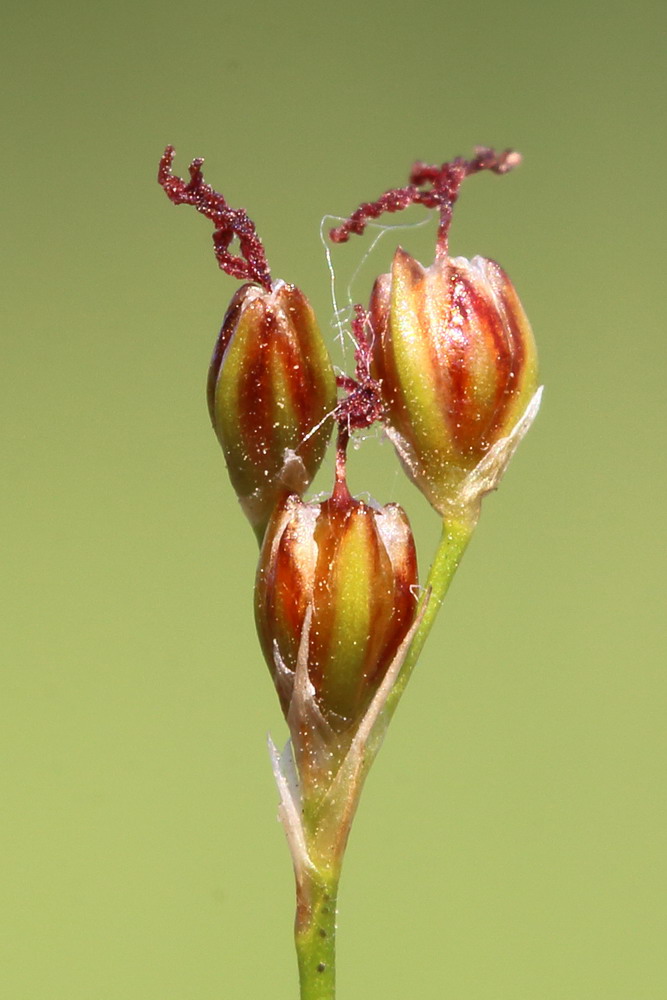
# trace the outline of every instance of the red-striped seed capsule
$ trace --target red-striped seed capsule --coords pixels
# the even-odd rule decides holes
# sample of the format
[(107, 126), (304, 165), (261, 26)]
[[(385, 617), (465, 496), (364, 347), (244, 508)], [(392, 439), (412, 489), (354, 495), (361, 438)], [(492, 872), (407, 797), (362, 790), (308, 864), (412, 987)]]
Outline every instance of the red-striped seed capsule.
[(427, 269), (400, 248), (396, 251), (391, 272), (376, 279), (369, 309), (374, 333), (372, 373), (381, 384), (388, 424), (406, 470), (436, 510), (443, 514), (455, 504), (462, 482), (498, 440), (508, 435), (519, 421), (536, 389), (537, 368), (536, 351), (531, 328), (512, 283), (499, 265), (487, 258), (439, 258)]
[(277, 280), (268, 290), (256, 284), (244, 284), (231, 299), (212, 357), (207, 386), (208, 405), (213, 427), (223, 449), (229, 474), (242, 507), (261, 542), (267, 524), (278, 501), (291, 493), (303, 494), (320, 466), (333, 426), (332, 412), (336, 404), (336, 387), (333, 369), (313, 312), (304, 294), (296, 287)]
[(352, 498), (343, 480), (338, 482), (331, 497), (322, 503), (305, 503), (295, 494), (281, 502), (267, 530), (259, 562), (255, 594), (256, 621), (262, 649), (275, 681), (285, 716), (289, 708), (307, 609), (312, 608), (308, 645), (307, 670), (321, 714), (339, 732), (359, 723), (414, 619), (417, 603), (414, 588), (418, 581), (415, 545), (406, 515), (396, 503), (378, 509)]

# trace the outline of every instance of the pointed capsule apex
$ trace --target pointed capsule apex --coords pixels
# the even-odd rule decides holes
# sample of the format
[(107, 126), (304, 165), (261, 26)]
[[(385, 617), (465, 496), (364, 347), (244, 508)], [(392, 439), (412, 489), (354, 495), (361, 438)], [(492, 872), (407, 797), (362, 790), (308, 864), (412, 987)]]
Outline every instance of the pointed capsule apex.
[(424, 279), (426, 268), (417, 260), (408, 253), (402, 246), (398, 246), (394, 254), (392, 269), (392, 276), (395, 281), (400, 276), (407, 285), (413, 285)]

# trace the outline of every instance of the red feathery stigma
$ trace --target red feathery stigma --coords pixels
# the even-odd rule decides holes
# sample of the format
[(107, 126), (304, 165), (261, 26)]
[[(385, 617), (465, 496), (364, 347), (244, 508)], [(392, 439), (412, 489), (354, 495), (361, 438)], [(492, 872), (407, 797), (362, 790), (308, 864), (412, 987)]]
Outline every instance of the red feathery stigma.
[(369, 337), (370, 315), (361, 305), (355, 305), (356, 316), (352, 323), (352, 332), (356, 344), (355, 357), (355, 378), (345, 375), (337, 375), (337, 385), (347, 392), (347, 396), (338, 403), (334, 414), (340, 428), (348, 433), (352, 431), (367, 428), (384, 417), (384, 408), (379, 383), (371, 377), (370, 365), (372, 346), (372, 332)]
[[(189, 166), (190, 178), (188, 182), (173, 174), (171, 169), (175, 151), (173, 146), (167, 146), (159, 164), (158, 182), (174, 205), (189, 204), (211, 221), (216, 229), (213, 236), (215, 254), (221, 269), (230, 276), (262, 285), (267, 291), (271, 291), (271, 276), (263, 245), (252, 222), (244, 209), (231, 209), (223, 196), (203, 180), (202, 169), (203, 158), (195, 158)], [(228, 250), (234, 238), (238, 239), (240, 255), (234, 255)]]
[(412, 168), (409, 186), (388, 190), (375, 201), (362, 203), (342, 224), (330, 231), (330, 239), (336, 243), (346, 242), (352, 234), (362, 235), (368, 223), (386, 212), (391, 213), (401, 211), (414, 203), (439, 211), (440, 217), (436, 247), (436, 254), (439, 258), (446, 257), (448, 252), (448, 234), (453, 210), (463, 179), (486, 169), (498, 174), (507, 173), (521, 162), (521, 154), (509, 149), (499, 153), (488, 147), (476, 147), (475, 156), (469, 160), (457, 158), (439, 166), (418, 162)]

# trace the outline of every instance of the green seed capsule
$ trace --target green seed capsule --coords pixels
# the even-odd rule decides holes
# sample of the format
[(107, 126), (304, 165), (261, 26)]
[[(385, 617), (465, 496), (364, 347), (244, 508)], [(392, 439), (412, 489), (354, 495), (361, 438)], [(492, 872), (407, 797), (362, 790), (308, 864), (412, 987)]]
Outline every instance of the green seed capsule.
[(263, 650), (287, 716), (307, 608), (313, 608), (308, 643), (308, 676), (321, 712), (334, 729), (342, 730), (360, 721), (413, 621), (416, 610), (417, 567), (415, 545), (406, 515), (396, 503), (377, 509), (352, 498), (343, 483), (338, 482), (330, 499), (320, 503), (305, 503), (296, 495), (289, 496), (277, 509), (267, 531), (260, 558), (255, 591), (256, 621)]
[(320, 466), (333, 426), (331, 415), (336, 403), (335, 375), (311, 307), (302, 292), (295, 286), (276, 281), (269, 291), (253, 283), (241, 286), (230, 303), (213, 355), (208, 378), (208, 403), (212, 424), (223, 449), (229, 474), (243, 509), (261, 542), (265, 528), (278, 501), (289, 493), (303, 494)]
[(443, 514), (455, 503), (461, 483), (497, 442), (511, 433), (525, 411), (536, 389), (537, 365), (533, 333), (511, 281), (499, 265), (483, 257), (438, 259), (427, 269), (400, 248), (395, 253), (391, 274), (382, 275), (375, 283), (370, 311), (374, 335), (372, 374), (381, 383), (389, 427), (406, 470), (436, 510)]

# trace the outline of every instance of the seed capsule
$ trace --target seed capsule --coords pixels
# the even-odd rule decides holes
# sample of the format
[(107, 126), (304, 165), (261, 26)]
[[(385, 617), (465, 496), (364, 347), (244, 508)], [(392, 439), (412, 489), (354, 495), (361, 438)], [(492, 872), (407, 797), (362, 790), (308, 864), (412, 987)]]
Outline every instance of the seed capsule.
[[(204, 181), (201, 157), (190, 162), (188, 182), (172, 172), (174, 149), (168, 145), (160, 161), (157, 180), (174, 205), (189, 204), (214, 224), (214, 252), (220, 268), (231, 276), (248, 281), (233, 296), (217, 341), (209, 372), (207, 392), (211, 420), (224, 452), (230, 477), (241, 504), (260, 541), (277, 501), (289, 492), (304, 493), (319, 468), (334, 421), (326, 419), (336, 405), (335, 375), (310, 305), (300, 290), (281, 281), (273, 282), (262, 241), (245, 209), (231, 207), (224, 196)], [(238, 245), (238, 254), (229, 248)]]
[(416, 601), (413, 588), (417, 583), (416, 549), (407, 517), (396, 503), (377, 509), (352, 498), (344, 483), (338, 482), (330, 499), (320, 503), (306, 503), (293, 494), (282, 502), (269, 525), (260, 557), (255, 593), (256, 621), (264, 655), (275, 680), (285, 716), (288, 712), (307, 609), (312, 608), (308, 645), (308, 675), (321, 713), (334, 728), (341, 731), (361, 719), (415, 617)]
[(381, 383), (389, 427), (406, 470), (437, 511), (443, 514), (454, 504), (463, 481), (496, 442), (510, 434), (522, 416), (536, 389), (536, 351), (531, 328), (514, 288), (503, 269), (493, 261), (478, 256), (472, 259), (440, 257), (427, 269), (399, 247), (394, 258), (391, 274), (378, 277), (372, 294), (370, 312), (374, 335), (372, 374)]
[(277, 502), (289, 493), (303, 494), (320, 466), (334, 424), (330, 416), (336, 404), (336, 385), (332, 366), (312, 309), (303, 293), (295, 286), (276, 281), (269, 291), (253, 283), (242, 286), (232, 298), (215, 347), (208, 376), (207, 397), (212, 424), (223, 449), (229, 474), (242, 506), (260, 541)]

